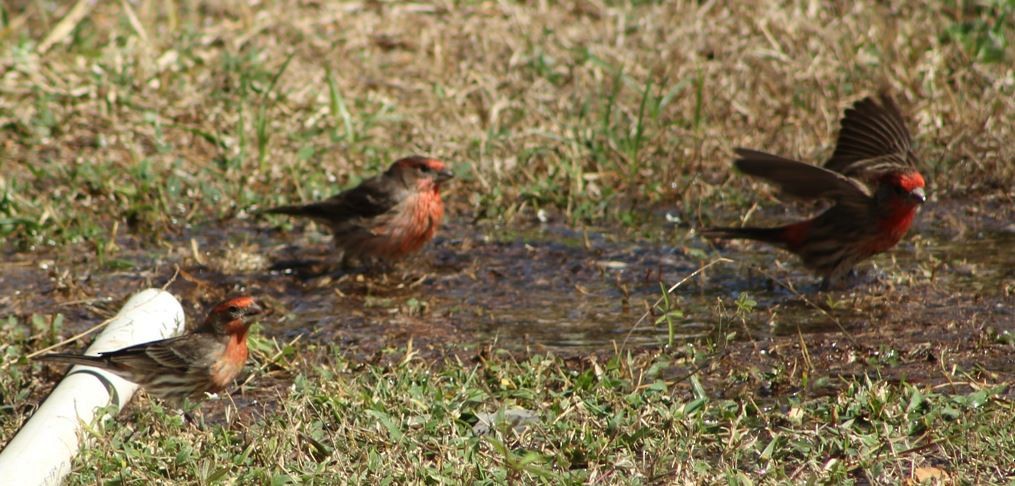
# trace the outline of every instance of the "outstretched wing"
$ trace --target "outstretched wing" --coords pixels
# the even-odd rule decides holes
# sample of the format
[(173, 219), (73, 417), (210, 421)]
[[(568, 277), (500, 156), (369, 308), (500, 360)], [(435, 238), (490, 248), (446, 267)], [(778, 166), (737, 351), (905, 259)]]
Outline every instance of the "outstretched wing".
[(899, 109), (892, 98), (886, 93), (880, 93), (879, 98), (880, 103), (871, 97), (864, 98), (845, 111), (834, 153), (823, 167), (849, 176), (867, 178), (867, 176), (905, 168), (916, 168), (917, 160), (912, 150), (912, 140)]
[(761, 178), (777, 186), (785, 193), (802, 199), (828, 199), (840, 202), (853, 202), (862, 204), (872, 196), (869, 188), (862, 183), (839, 173), (820, 167), (762, 152), (738, 147), (735, 151), (739, 158), (733, 163), (742, 173)]

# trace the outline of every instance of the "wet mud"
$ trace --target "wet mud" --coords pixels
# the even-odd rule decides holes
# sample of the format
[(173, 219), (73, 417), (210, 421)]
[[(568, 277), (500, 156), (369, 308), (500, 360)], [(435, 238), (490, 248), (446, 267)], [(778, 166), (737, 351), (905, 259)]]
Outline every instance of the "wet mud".
[[(260, 321), (260, 333), (281, 343), (295, 341), (340, 347), (345, 353), (365, 359), (385, 349), (410, 343), (426, 357), (475, 352), (490, 346), (523, 354), (548, 351), (580, 358), (622, 349), (675, 354), (684, 343), (708, 343), (719, 350), (705, 373), (728, 373), (749, 366), (797, 366), (831, 376), (866, 373), (871, 365), (883, 365), (888, 378), (942, 382), (941, 366), (962, 366), (980, 374), (1015, 373), (1011, 350), (1015, 341), (1015, 228), (1003, 218), (982, 217), (960, 227), (953, 223), (958, 206), (928, 211), (915, 232), (889, 254), (861, 267), (857, 281), (848, 289), (817, 293), (818, 279), (801, 268), (791, 256), (761, 245), (734, 243), (717, 250), (698, 238), (685, 238), (686, 228), (662, 226), (642, 233), (656, 238), (633, 237), (618, 229), (575, 229), (556, 224), (503, 227), (452, 222), (421, 255), (381, 273), (362, 273), (334, 268), (328, 234), (302, 226), (286, 233), (259, 219), (188, 229), (162, 248), (148, 248), (127, 236), (118, 241), (115, 257), (99, 263), (88, 250), (46, 255), (6, 252), (0, 273), (0, 316), (14, 316), (25, 323), (31, 315), (64, 315), (63, 337), (75, 334), (113, 314), (130, 294), (147, 286), (165, 286), (183, 302), (190, 322), (202, 318), (206, 307), (229, 293), (246, 292), (259, 296), (272, 311)], [(659, 301), (663, 291), (721, 255), (733, 261), (716, 264), (680, 285), (669, 299), (669, 308), (681, 311), (666, 321)], [(676, 366), (674, 378), (695, 368)]]

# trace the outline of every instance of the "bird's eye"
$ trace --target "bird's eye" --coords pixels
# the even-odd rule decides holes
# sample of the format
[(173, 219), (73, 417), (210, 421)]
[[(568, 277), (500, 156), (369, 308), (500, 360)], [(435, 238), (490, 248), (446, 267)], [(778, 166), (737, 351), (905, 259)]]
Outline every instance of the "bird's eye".
[(239, 309), (237, 306), (233, 305), (232, 305), (227, 308), (229, 313), (235, 313), (239, 311)]
[(429, 166), (425, 165), (421, 165), (420, 167), (419, 165), (419, 170), (425, 173), (428, 173), (432, 171), (432, 170)]

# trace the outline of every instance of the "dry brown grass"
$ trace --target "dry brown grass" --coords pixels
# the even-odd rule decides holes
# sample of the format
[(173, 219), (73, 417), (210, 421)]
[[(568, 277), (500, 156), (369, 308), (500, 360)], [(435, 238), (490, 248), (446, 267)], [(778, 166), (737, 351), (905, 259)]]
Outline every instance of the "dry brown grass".
[[(1001, 196), (1010, 200), (1015, 175), (1013, 71), (1010, 62), (982, 63), (944, 33), (959, 21), (991, 19), (991, 12), (949, 7), (942, 2), (893, 2), (831, 6), (821, 2), (750, 3), (666, 2), (645, 5), (592, 1), (523, 5), (507, 2), (408, 4), (372, 2), (213, 2), (206, 4), (101, 2), (43, 53), (38, 44), (55, 31), (70, 6), (39, 2), (8, 8), (0, 82), (0, 116), (6, 172), (0, 181), (21, 203), (15, 215), (58, 217), (63, 201), (76, 200), (79, 209), (96, 216), (131, 203), (114, 188), (81, 189), (80, 182), (54, 168), (99, 162), (123, 169), (148, 160), (159, 178), (179, 175), (185, 192), (154, 205), (185, 221), (225, 207), (324, 195), (336, 189), (331, 182), (378, 167), (397, 155), (420, 151), (449, 159), (470, 173), (450, 197), (486, 214), (512, 212), (527, 203), (558, 208), (589, 220), (611, 215), (611, 201), (632, 200), (632, 208), (662, 203), (693, 213), (700, 201), (722, 197), (731, 147), (752, 146), (817, 162), (830, 153), (841, 110), (859, 97), (885, 86), (896, 94), (908, 115), (937, 197)], [(638, 150), (631, 149), (646, 83), (659, 112), (645, 117)], [(350, 117), (346, 120), (330, 106), (326, 69), (331, 69)], [(263, 159), (256, 146), (258, 114), (265, 121)], [(207, 197), (208, 185), (222, 188), (222, 201)], [(271, 78), (293, 56), (270, 93)], [(31, 187), (49, 194), (31, 202)], [(733, 177), (732, 188), (751, 182)], [(304, 147), (314, 155), (297, 157)]]

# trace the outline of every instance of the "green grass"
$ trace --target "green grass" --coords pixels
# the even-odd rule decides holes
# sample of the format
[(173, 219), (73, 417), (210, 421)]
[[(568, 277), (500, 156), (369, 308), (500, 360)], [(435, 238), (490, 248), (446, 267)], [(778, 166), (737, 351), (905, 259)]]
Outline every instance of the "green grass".
[[(453, 360), (437, 364), (401, 356), (386, 365), (360, 365), (333, 351), (312, 368), (299, 370), (277, 406), (248, 405), (254, 415), (221, 423), (185, 422), (179, 415), (146, 401), (121, 418), (128, 424), (109, 426), (76, 464), (73, 485), (112, 481), (141, 482), (163, 478), (206, 484), (221, 482), (265, 484), (304, 483), (499, 483), (515, 481), (556, 484), (689, 482), (700, 483), (861, 482), (886, 483), (906, 481), (917, 467), (932, 467), (974, 483), (1010, 473), (1003, 464), (1015, 463), (1015, 411), (1002, 386), (949, 394), (929, 387), (879, 382), (875, 376), (841, 384), (842, 389), (828, 396), (797, 395), (775, 399), (748, 395), (714, 396), (695, 378), (673, 383), (666, 376), (679, 361), (670, 356), (625, 356), (576, 364), (552, 356), (535, 356), (520, 361), (498, 352), (474, 363)], [(518, 426), (504, 419), (505, 410), (533, 411), (534, 417)], [(482, 436), (473, 430), (478, 419), (494, 415), (494, 426)], [(728, 385), (737, 386), (745, 379), (731, 374)]]

